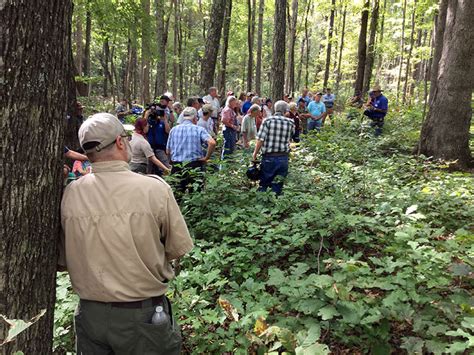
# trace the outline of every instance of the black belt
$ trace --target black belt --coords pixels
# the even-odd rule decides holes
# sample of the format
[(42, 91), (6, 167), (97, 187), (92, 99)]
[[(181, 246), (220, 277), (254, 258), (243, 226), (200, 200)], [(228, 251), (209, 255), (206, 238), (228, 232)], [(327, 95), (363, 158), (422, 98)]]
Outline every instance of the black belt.
[(287, 152), (274, 152), (270, 153), (266, 153), (262, 155), (265, 157), (274, 157), (287, 156), (290, 154)]
[(157, 296), (147, 299), (139, 301), (125, 302), (104, 302), (87, 300), (81, 299), (81, 302), (91, 302), (100, 303), (106, 305), (110, 305), (111, 307), (118, 308), (139, 309), (159, 305), (164, 305), (165, 295), (160, 295), (162, 296)]

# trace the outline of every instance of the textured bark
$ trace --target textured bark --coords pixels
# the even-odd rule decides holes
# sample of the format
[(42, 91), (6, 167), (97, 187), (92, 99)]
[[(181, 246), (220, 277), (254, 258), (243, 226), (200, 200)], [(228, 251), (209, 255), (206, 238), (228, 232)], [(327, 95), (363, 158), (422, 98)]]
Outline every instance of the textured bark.
[(401, 81), (403, 64), (404, 59), (404, 55), (405, 49), (404, 51), (405, 43), (405, 30), (406, 14), (407, 0), (403, 0), (402, 11), (402, 31), (400, 47), (399, 64), (399, 71), (397, 79), (396, 103), (398, 105)]
[(287, 0), (276, 0), (275, 3), (274, 32), (273, 47), (272, 70), (272, 99), (275, 101), (283, 99), (284, 92), (285, 70), (285, 65), (286, 21), (286, 14)]
[(367, 51), (366, 63), (364, 71), (363, 92), (367, 92), (369, 90), (372, 74), (373, 65), (374, 61), (375, 53), (375, 38), (377, 30), (378, 21), (379, 13), (379, 0), (374, 0), (370, 25), (369, 35), (369, 39)]
[(306, 69), (305, 74), (305, 87), (308, 87), (309, 83), (309, 62), (311, 46), (311, 28), (309, 28), (308, 23), (308, 16), (311, 9), (312, 12), (313, 7), (311, 1), (312, 0), (308, 0), (307, 4), (307, 8), (306, 10), (304, 27), (306, 43), (306, 47), (305, 66)]
[(437, 21), (435, 27), (434, 35), (432, 38), (432, 42), (434, 46), (434, 53), (430, 70), (430, 89), (429, 96), (430, 106), (435, 94), (435, 90), (437, 86), (437, 82), (439, 69), (439, 64), (443, 50), (444, 39), (443, 35), (445, 31), (448, 2), (450, 0), (441, 0), (440, 2), (438, 15), (437, 16)]
[(80, 15), (81, 14), (78, 14), (75, 19), (75, 29), (74, 33), (75, 47), (75, 63), (76, 69), (80, 76), (81, 74), (82, 76), (83, 64), (84, 47), (83, 42), (83, 34), (82, 19)]
[[(457, 160), (458, 166), (464, 167), (472, 166), (472, 159), (469, 147), (469, 130), (472, 117), (471, 99), (474, 86), (474, 64), (472, 60), (472, 53), (474, 49), (474, 32), (472, 19), (474, 18), (474, 2), (470, 0), (449, 0), (445, 20), (445, 29), (442, 35), (443, 40), (442, 51), (439, 63), (435, 85), (430, 103), (430, 109), (426, 120), (423, 125), (421, 133), (420, 152), (427, 156), (452, 161)], [(441, 10), (439, 19), (443, 18)], [(437, 31), (436, 36), (441, 34)], [(437, 42), (441, 39), (437, 38)]]
[(256, 69), (256, 73), (255, 86), (257, 95), (261, 96), (261, 87), (262, 65), (262, 58), (263, 36), (263, 19), (264, 11), (265, 7), (264, 0), (259, 0), (258, 24), (257, 27), (257, 48)]
[(326, 59), (324, 76), (323, 83), (323, 87), (326, 88), (328, 83), (329, 77), (330, 67), (331, 57), (332, 41), (333, 35), (334, 21), (335, 15), (336, 1), (332, 0), (330, 17), (329, 20), (329, 27), (328, 31), (327, 44)]
[(150, 0), (141, 0), (141, 5), (143, 13), (142, 16), (141, 31), (142, 35), (141, 42), (141, 71), (140, 75), (141, 79), (141, 89), (140, 95), (142, 103), (146, 103), (150, 102), (150, 59), (151, 55), (150, 40), (150, 32), (151, 24), (149, 19), (150, 13)]
[(402, 102), (406, 104), (408, 85), (408, 83), (410, 76), (409, 74), (411, 69), (411, 62), (412, 56), (415, 37), (415, 21), (416, 5), (417, 1), (415, 0), (414, 0), (411, 18), (411, 22), (410, 43), (409, 52), (408, 52), (406, 68), (403, 95)]
[(368, 22), (370, 1), (366, 1), (366, 2), (362, 11), (360, 31), (359, 37), (358, 48), (358, 62), (356, 76), (356, 80), (354, 85), (354, 89), (357, 90), (362, 91), (363, 87), (363, 83), (365, 67), (366, 58), (367, 50), (367, 44), (366, 42)]
[(255, 9), (256, 7), (255, 0), (247, 0), (248, 15), (247, 38), (248, 61), (247, 62), (247, 91), (252, 91), (253, 77), (253, 63), (254, 57), (253, 50), (255, 27)]
[[(384, 0), (382, 12), (381, 10), (381, 18), (380, 31), (378, 32), (377, 41), (379, 45), (383, 44), (384, 34), (385, 19), (386, 5), (387, 0)], [(377, 57), (376, 77), (380, 77), (381, 70), (382, 68), (383, 56), (381, 51), (380, 51)]]
[(289, 13), (288, 16), (288, 22), (289, 26), (288, 35), (288, 59), (287, 72), (286, 83), (285, 88), (287, 93), (293, 93), (295, 90), (295, 52), (296, 34), (296, 30), (298, 10), (298, 0), (293, 0), (291, 7), (291, 18)]
[[(4, 314), (9, 318), (29, 319), (45, 308), (46, 313), (38, 322), (19, 335), (15, 342), (2, 346), (0, 354), (11, 354), (19, 350), (27, 354), (51, 354), (55, 292), (55, 279), (57, 255), (56, 243), (59, 231), (59, 209), (62, 186), (63, 141), (68, 101), (68, 89), (75, 90), (71, 78), (67, 78), (74, 69), (70, 40), (71, 32), (72, 2), (67, 0), (31, 1), (9, 0), (2, 3), (0, 14), (0, 53), (0, 107), (2, 139), (1, 161), (2, 167), (2, 233), (0, 247), (0, 314)], [(5, 335), (5, 322), (0, 323), (0, 339)]]
[[(90, 70), (91, 68), (91, 60), (90, 56), (91, 52), (91, 44), (92, 22), (92, 16), (90, 8), (90, 1), (87, 1), (86, 20), (86, 26), (85, 41), (84, 54), (83, 73), (84, 77), (89, 78), (91, 74)], [(90, 92), (90, 83), (82, 87), (83, 92), (81, 92), (81, 96), (89, 96)]]
[(103, 44), (102, 51), (101, 60), (103, 79), (103, 83), (102, 88), (103, 92), (102, 96), (106, 97), (108, 96), (108, 78), (109, 80), (108, 71), (109, 50), (108, 43), (108, 39), (106, 39)]
[(173, 0), (173, 11), (174, 15), (173, 32), (173, 61), (172, 84), (172, 92), (175, 98), (178, 98), (178, 79), (179, 67), (178, 63), (179, 53), (179, 24), (180, 20), (179, 13), (179, 5), (178, 0)]
[(347, 9), (347, 5), (344, 5), (342, 23), (341, 37), (339, 49), (339, 54), (337, 72), (336, 82), (335, 89), (336, 94), (338, 94), (340, 82), (342, 77), (341, 67), (342, 61), (342, 56), (344, 45), (345, 31), (346, 21)]
[[(224, 24), (223, 25), (221, 59), (221, 67), (220, 71), (218, 88), (220, 93), (225, 97), (226, 91), (226, 81), (227, 59), (229, 39), (230, 25), (232, 10), (232, 0), (227, 0), (227, 6), (225, 10)], [(257, 49), (257, 71), (258, 69), (258, 59), (259, 61), (258, 54), (258, 46)], [(258, 75), (256, 80), (259, 80)], [(261, 48), (260, 53), (261, 55)]]
[(155, 97), (162, 95), (167, 89), (167, 55), (166, 50), (168, 38), (168, 31), (170, 15), (166, 16), (165, 11), (166, 9), (164, 0), (155, 0), (155, 7), (157, 30), (157, 44), (158, 48), (157, 52), (158, 56), (157, 65), (157, 74), (155, 84)]

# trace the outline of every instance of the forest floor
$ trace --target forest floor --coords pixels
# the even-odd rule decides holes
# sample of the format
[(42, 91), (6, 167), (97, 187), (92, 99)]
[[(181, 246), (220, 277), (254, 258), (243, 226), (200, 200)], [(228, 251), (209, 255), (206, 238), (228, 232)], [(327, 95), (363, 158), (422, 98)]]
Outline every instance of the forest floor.
[[(333, 354), (467, 353), (474, 349), (474, 185), (473, 174), (449, 171), (449, 166), (411, 155), (419, 133), (421, 114), (419, 109), (406, 109), (389, 114), (383, 137), (374, 138), (370, 129), (356, 120), (348, 122), (343, 113), (320, 134), (309, 135), (292, 151), (289, 172), (282, 197), (256, 192), (256, 185), (244, 177), (252, 156), (241, 152), (220, 171), (207, 174), (205, 193), (183, 196), (181, 208), (195, 241), (195, 249), (181, 261), (181, 271), (170, 287), (170, 296), (183, 331), (183, 352), (197, 354), (234, 354), (259, 353)], [(59, 274), (55, 326), (55, 348), (57, 353), (73, 350), (72, 314), (78, 298), (72, 293), (67, 274)]]

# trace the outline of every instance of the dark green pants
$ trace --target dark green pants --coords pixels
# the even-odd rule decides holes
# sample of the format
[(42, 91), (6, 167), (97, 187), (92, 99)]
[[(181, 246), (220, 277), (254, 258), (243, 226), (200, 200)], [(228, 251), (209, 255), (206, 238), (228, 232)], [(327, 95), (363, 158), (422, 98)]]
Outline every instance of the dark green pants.
[(96, 355), (127, 354), (179, 355), (181, 347), (181, 336), (179, 327), (172, 316), (170, 302), (164, 302), (163, 307), (170, 319), (169, 325), (154, 325), (150, 322), (156, 306), (147, 305), (143, 308), (130, 309), (114, 307), (110, 304), (81, 300), (77, 308), (75, 316), (76, 342), (76, 350), (78, 355)]

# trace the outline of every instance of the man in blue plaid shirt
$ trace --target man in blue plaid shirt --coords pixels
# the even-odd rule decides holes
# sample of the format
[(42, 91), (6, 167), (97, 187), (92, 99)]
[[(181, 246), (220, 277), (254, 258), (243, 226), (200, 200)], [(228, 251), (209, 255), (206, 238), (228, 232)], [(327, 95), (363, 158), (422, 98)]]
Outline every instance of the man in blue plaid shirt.
[(295, 130), (295, 126), (294, 121), (284, 116), (289, 110), (289, 106), (285, 101), (281, 100), (275, 103), (274, 107), (275, 111), (274, 115), (264, 120), (257, 135), (257, 141), (253, 156), (255, 162), (261, 149), (262, 155), (260, 185), (259, 191), (266, 191), (268, 187), (271, 187), (272, 191), (279, 195), (282, 191), (284, 177), (288, 175), (288, 158), (290, 150), (290, 142)]
[[(171, 174), (181, 174), (180, 184), (178, 188), (181, 192), (185, 192), (186, 188), (194, 183), (196, 174), (193, 170), (203, 172), (205, 165), (210, 158), (215, 148), (216, 142), (204, 128), (196, 125), (197, 121), (197, 112), (195, 108), (191, 107), (187, 107), (183, 112), (183, 120), (181, 124), (171, 129), (167, 144), (167, 153), (171, 159), (172, 167)], [(207, 151), (205, 156), (202, 146), (207, 144)]]

